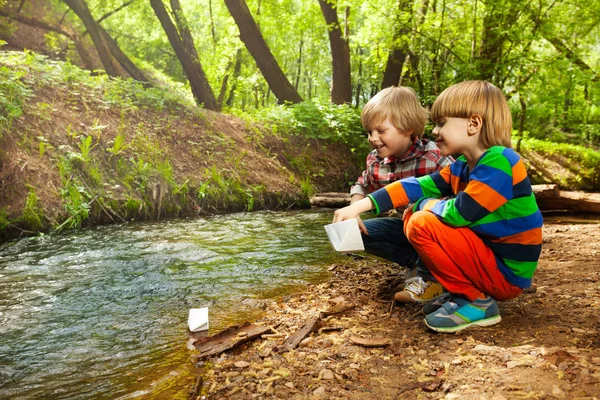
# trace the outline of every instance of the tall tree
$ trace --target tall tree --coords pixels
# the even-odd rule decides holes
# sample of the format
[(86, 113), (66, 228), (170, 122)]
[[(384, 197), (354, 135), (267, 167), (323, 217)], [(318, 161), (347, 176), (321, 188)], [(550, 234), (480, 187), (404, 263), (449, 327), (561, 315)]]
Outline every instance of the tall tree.
[(393, 42), (388, 57), (381, 85), (383, 89), (391, 86), (398, 85), (401, 77), (403, 66), (410, 54), (407, 35), (410, 33), (410, 24), (412, 17), (412, 10), (413, 0), (398, 0), (398, 7), (397, 26), (394, 32)]
[(206, 109), (218, 111), (220, 110), (219, 106), (205, 74), (203, 70), (188, 27), (184, 19), (183, 13), (177, 0), (171, 0), (171, 14), (175, 15), (176, 26), (170, 16), (162, 0), (150, 0), (151, 5), (165, 32), (177, 56), (188, 79), (193, 94), (198, 104), (203, 104)]
[(319, 4), (326, 22), (330, 41), (332, 61), (332, 78), (331, 101), (336, 104), (350, 103), (352, 99), (351, 73), (350, 62), (350, 54), (348, 42), (344, 36), (341, 28), (337, 14), (337, 8), (335, 5), (336, 0), (319, 0)]
[(122, 76), (115, 60), (112, 56), (109, 46), (103, 34), (99, 24), (95, 21), (85, 1), (86, 0), (63, 0), (81, 20), (85, 26), (92, 40), (107, 74), (111, 76)]
[(288, 102), (297, 103), (303, 101), (298, 92), (286, 77), (272, 53), (261, 33), (244, 0), (225, 0), (225, 3), (239, 30), (241, 39), (254, 59), (263, 76), (267, 82), (271, 91), (272, 91), (280, 102)]
[(100, 24), (99, 22), (111, 15), (119, 10), (115, 10), (97, 21), (93, 17), (85, 1), (86, 0), (63, 0), (75, 13), (81, 20), (86, 28), (86, 33), (89, 33), (107, 74), (114, 76), (126, 76), (121, 72), (124, 71), (134, 79), (145, 82), (149, 81), (137, 66), (126, 56), (117, 43)]

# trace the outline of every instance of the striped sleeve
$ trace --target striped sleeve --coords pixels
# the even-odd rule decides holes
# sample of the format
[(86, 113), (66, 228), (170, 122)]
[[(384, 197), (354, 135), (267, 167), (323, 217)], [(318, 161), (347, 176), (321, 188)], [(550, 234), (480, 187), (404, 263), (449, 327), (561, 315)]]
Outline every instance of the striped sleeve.
[(450, 166), (448, 165), (441, 170), (428, 175), (417, 178), (413, 177), (406, 178), (395, 182), (369, 195), (375, 206), (375, 212), (378, 213), (389, 211), (391, 209), (404, 206), (410, 203), (414, 203), (423, 198), (438, 198), (452, 195), (452, 189), (450, 185)]
[(512, 168), (508, 159), (501, 152), (488, 152), (480, 161), (470, 174), (468, 183), (465, 189), (459, 192), (455, 198), (440, 201), (432, 207), (431, 211), (437, 215), (445, 222), (453, 226), (471, 226), (506, 204), (512, 197), (512, 187), (513, 183)]

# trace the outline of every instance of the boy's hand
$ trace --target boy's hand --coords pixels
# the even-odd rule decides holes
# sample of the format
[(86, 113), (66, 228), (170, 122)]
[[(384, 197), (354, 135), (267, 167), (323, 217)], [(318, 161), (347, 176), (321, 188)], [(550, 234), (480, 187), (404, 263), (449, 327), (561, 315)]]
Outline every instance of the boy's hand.
[(339, 209), (334, 212), (334, 215), (333, 222), (339, 222), (350, 219), (357, 218), (360, 213), (355, 211), (353, 206), (351, 205), (346, 207)]
[(370, 211), (373, 207), (373, 205), (370, 198), (367, 197), (361, 200), (357, 201), (346, 207), (336, 210), (334, 214), (333, 222), (340, 222), (346, 220), (355, 218), (359, 216), (363, 212)]
[(359, 215), (356, 218), (359, 227), (359, 231), (368, 236), (369, 234), (367, 229), (366, 226)]
[(403, 221), (407, 221), (411, 217), (414, 212), (413, 211), (413, 204), (409, 204), (406, 208), (403, 213), (402, 219)]

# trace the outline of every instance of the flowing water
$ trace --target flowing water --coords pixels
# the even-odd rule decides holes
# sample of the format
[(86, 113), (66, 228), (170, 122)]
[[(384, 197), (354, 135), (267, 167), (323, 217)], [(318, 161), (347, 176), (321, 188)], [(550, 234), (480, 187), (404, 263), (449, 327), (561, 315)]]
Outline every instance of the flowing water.
[(26, 398), (80, 399), (153, 397), (168, 398), (184, 398), (192, 385), (194, 352), (188, 349), (187, 315), (190, 308), (209, 306), (211, 333), (255, 317), (239, 306), (245, 298), (269, 298), (290, 293), (309, 283), (327, 279), (326, 265), (344, 259), (331, 249), (323, 228), (332, 218), (331, 212), (297, 211), (293, 212), (259, 212), (223, 215), (197, 219), (104, 226), (57, 235), (25, 239), (0, 247), (0, 398)]

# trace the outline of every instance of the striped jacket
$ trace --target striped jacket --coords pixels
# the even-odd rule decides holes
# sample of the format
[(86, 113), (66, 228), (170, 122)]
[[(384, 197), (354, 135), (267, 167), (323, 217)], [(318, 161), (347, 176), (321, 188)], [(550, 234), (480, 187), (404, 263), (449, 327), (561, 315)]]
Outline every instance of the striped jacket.
[(449, 166), (432, 174), (418, 178), (412, 177), (395, 182), (369, 195), (375, 206), (375, 212), (380, 213), (399, 206), (414, 203), (414, 210), (429, 210), (448, 225), (456, 227), (467, 227), (480, 237), (496, 256), (497, 266), (509, 283), (521, 288), (529, 287), (541, 253), (543, 219), (536, 202), (524, 163), (518, 154), (511, 149), (500, 146), (494, 146), (487, 150), (470, 173), (466, 159), (462, 156)]

